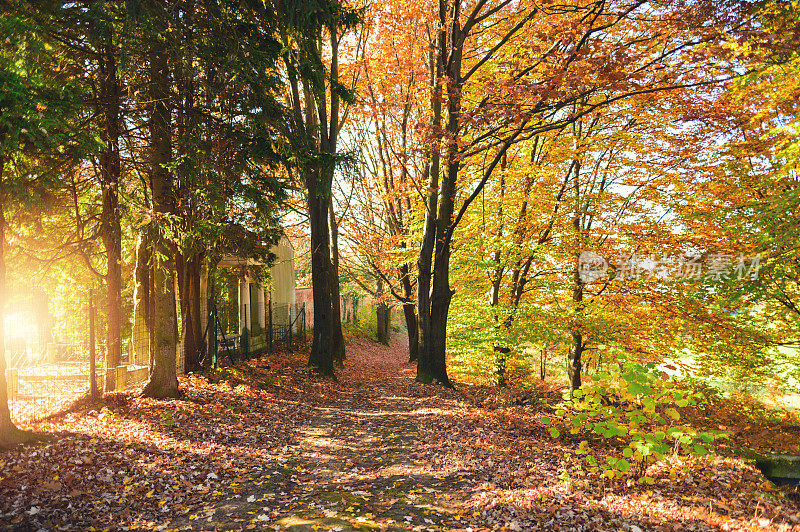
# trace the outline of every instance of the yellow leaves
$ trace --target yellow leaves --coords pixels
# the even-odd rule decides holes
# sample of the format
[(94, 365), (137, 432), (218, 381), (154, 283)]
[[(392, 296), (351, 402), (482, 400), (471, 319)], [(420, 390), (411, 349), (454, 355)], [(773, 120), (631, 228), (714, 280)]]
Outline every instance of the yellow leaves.
[(153, 497), (154, 493), (154, 490), (150, 490), (145, 496), (146, 498), (150, 498)]

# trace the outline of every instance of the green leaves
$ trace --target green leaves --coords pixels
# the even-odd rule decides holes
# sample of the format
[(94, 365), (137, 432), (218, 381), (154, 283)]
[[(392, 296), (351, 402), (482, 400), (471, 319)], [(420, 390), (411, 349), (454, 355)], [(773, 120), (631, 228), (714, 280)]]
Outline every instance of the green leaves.
[(712, 452), (711, 442), (726, 435), (715, 431), (700, 432), (690, 426), (677, 425), (681, 418), (678, 408), (694, 403), (703, 396), (677, 387), (672, 383), (663, 381), (654, 366), (629, 363), (608, 372), (594, 376), (592, 384), (571, 397), (566, 393), (564, 402), (554, 410), (555, 417), (545, 416), (539, 418), (540, 423), (549, 427), (549, 431), (554, 438), (560, 435), (559, 427), (568, 427), (573, 435), (585, 430), (592, 436), (608, 440), (613, 447), (622, 441), (625, 445), (618, 454), (609, 452), (598, 458), (598, 451), (589, 448), (587, 440), (582, 442), (574, 454), (583, 456), (591, 471), (613, 478), (633, 476), (643, 483), (652, 483), (653, 479), (644, 475), (648, 466), (663, 459), (672, 452), (693, 456), (704, 456)]

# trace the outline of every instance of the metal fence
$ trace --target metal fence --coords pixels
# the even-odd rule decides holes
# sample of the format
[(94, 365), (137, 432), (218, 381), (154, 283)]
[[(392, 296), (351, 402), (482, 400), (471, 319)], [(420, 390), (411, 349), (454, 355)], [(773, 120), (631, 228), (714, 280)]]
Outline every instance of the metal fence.
[(105, 348), (100, 348), (94, 353), (95, 367), (93, 372), (91, 362), (92, 354), (88, 343), (60, 343), (52, 342), (40, 348), (34, 345), (28, 345), (21, 349), (17, 346), (12, 346), (5, 352), (7, 367), (6, 376), (9, 395), (9, 405), (13, 421), (27, 421), (41, 417), (68, 405), (86, 393), (90, 387), (90, 374), (95, 373), (96, 390), (103, 390), (106, 376), (110, 371), (117, 389), (124, 389), (145, 380), (148, 376), (147, 367), (141, 368), (128, 363), (128, 351), (123, 352), (120, 366), (108, 369), (105, 362)]
[[(40, 418), (70, 404), (90, 390), (91, 375), (94, 374), (96, 389), (102, 391), (108, 374), (117, 391), (141, 384), (149, 378), (149, 346), (152, 339), (148, 328), (134, 326), (123, 342), (120, 364), (115, 367), (107, 368), (105, 346), (94, 326), (94, 306), (90, 304), (87, 315), (88, 337), (84, 342), (40, 342), (38, 338), (10, 339), (5, 346), (6, 375), (12, 419), (16, 422), (25, 422)], [(274, 305), (267, 301), (254, 311), (247, 305), (228, 305), (221, 308), (212, 299), (208, 304), (208, 313), (201, 321), (202, 340), (191, 346), (180, 337), (177, 344), (176, 363), (178, 374), (183, 373), (185, 359), (189, 354), (206, 367), (248, 359), (282, 350), (291, 350), (306, 338), (306, 318), (305, 305)], [(179, 332), (183, 329), (179, 314)]]
[(42, 346), (14, 343), (6, 348), (7, 380), (12, 418), (19, 420), (35, 417), (35, 413), (52, 410), (59, 407), (61, 402), (68, 402), (75, 399), (86, 390), (88, 383), (88, 359), (84, 354), (89, 352), (85, 344), (46, 344)]
[(282, 349), (292, 350), (298, 343), (305, 341), (306, 331), (306, 315), (305, 304), (287, 304), (273, 305), (271, 301), (267, 301), (261, 314), (262, 309), (253, 309), (247, 304), (238, 306), (238, 320), (234, 321), (223, 312), (217, 312), (217, 306), (213, 305), (210, 317), (216, 324), (216, 341), (213, 350), (213, 362), (215, 367), (225, 359), (232, 363), (238, 360), (253, 358)]

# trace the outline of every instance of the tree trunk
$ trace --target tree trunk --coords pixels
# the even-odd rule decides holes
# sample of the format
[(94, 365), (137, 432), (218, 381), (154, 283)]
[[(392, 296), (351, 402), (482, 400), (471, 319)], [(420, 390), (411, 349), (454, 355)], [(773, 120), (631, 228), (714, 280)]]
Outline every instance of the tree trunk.
[(446, 6), (444, 0), (439, 0), (440, 25), (438, 29), (436, 49), (431, 51), (429, 56), (431, 93), (431, 129), (434, 142), (429, 154), (428, 177), (428, 191), (425, 202), (426, 213), (423, 234), (423, 238), (417, 263), (418, 269), (417, 304), (418, 312), (418, 361), (416, 380), (425, 383), (431, 383), (434, 379), (430, 342), (432, 326), (431, 319), (431, 294), (433, 254), (436, 243), (436, 227), (438, 204), (440, 164), (440, 134), (442, 119), (442, 93), (440, 81), (443, 71), (446, 40)]
[[(495, 328), (499, 330), (507, 330), (511, 324), (512, 316), (510, 315), (501, 322), (497, 310), (502, 282), (505, 268), (501, 262), (502, 254), (499, 244), (503, 237), (504, 226), (503, 213), (504, 215), (503, 202), (505, 198), (505, 172), (508, 158), (504, 155), (501, 160), (501, 173), (497, 215), (499, 221), (497, 231), (495, 235), (499, 246), (493, 253), (493, 270), (490, 274), (491, 284), (489, 298), (490, 306), (495, 309), (494, 316)], [(507, 362), (510, 357), (511, 348), (493, 343), (494, 363), (494, 370), (498, 387), (506, 387), (508, 383), (507, 368)]]
[(390, 339), (390, 309), (387, 303), (381, 301), (376, 308), (376, 335), (377, 341), (385, 345), (389, 345)]
[[(205, 267), (207, 277), (206, 286), (206, 313), (208, 321), (206, 330), (200, 333), (206, 335), (206, 342), (204, 347), (206, 355), (203, 361), (203, 369), (210, 369), (213, 365), (217, 350), (217, 322), (218, 318), (217, 295), (218, 288), (216, 285), (216, 263), (215, 259), (209, 259)], [(268, 323), (268, 327), (271, 327), (271, 323)], [(268, 300), (269, 293), (266, 294)]]
[(179, 275), (179, 291), (181, 310), (181, 322), (182, 328), (181, 335), (184, 354), (184, 369), (186, 373), (197, 371), (199, 367), (199, 359), (198, 355), (202, 345), (200, 286), (200, 274), (202, 259), (198, 254), (186, 259), (178, 254), (176, 262)]
[(329, 211), (330, 237), (331, 249), (330, 289), (331, 293), (332, 313), (331, 347), (333, 360), (342, 365), (344, 364), (345, 354), (345, 345), (342, 327), (341, 306), (341, 298), (339, 276), (338, 230), (338, 226), (333, 209), (333, 203), (331, 200)]
[(571, 392), (573, 392), (581, 387), (582, 353), (585, 347), (581, 333), (573, 332), (572, 336), (574, 342), (573, 347), (570, 351), (570, 358), (568, 366), (568, 374)]
[[(418, 379), (428, 382), (435, 380), (448, 387), (452, 386), (447, 374), (446, 361), (446, 337), (448, 312), (453, 293), (449, 284), (449, 263), (451, 248), (449, 239), (446, 235), (453, 221), (454, 208), (460, 162), (458, 140), (461, 105), (461, 59), (463, 40), (459, 24), (461, 0), (455, 0), (450, 8), (445, 0), (439, 0), (439, 17), (441, 26), (437, 43), (438, 55), (436, 70), (437, 74), (445, 74), (447, 86), (447, 160), (441, 182), (438, 210), (434, 201), (428, 203), (428, 218), (435, 214), (435, 223), (430, 225), (426, 219), (423, 247), (426, 254), (435, 251), (432, 271), (427, 269), (430, 261), (425, 257), (425, 271), (420, 267), (419, 287), (426, 289), (425, 302), (421, 297), (419, 303), (420, 322), (427, 322), (420, 328), (420, 361), (425, 360), (426, 374), (421, 375), (418, 368)], [(438, 177), (431, 176), (431, 182), (438, 184)], [(438, 160), (435, 168), (431, 167), (431, 173), (438, 170)], [(427, 298), (428, 285), (431, 289), (429, 302)], [(449, 27), (451, 33), (448, 37), (444, 32)], [(437, 91), (439, 86), (440, 75), (436, 79)], [(434, 107), (434, 118), (438, 115)], [(428, 281), (432, 274), (432, 283)]]
[[(102, 194), (101, 235), (106, 254), (107, 268), (106, 278), (107, 296), (107, 320), (106, 365), (107, 370), (119, 366), (121, 361), (122, 276), (121, 269), (121, 232), (119, 202), (119, 188), (121, 169), (119, 146), (120, 89), (118, 81), (115, 51), (111, 43), (107, 42), (102, 45), (102, 52), (99, 59), (101, 112), (103, 122), (103, 140), (105, 144), (100, 154), (100, 167)], [(106, 371), (105, 392), (113, 391), (116, 387), (115, 371)]]
[(311, 231), (312, 267), (312, 293), (314, 305), (314, 322), (312, 348), (309, 360), (309, 364), (314, 370), (323, 375), (334, 376), (331, 340), (332, 336), (332, 307), (330, 285), (330, 255), (328, 214), (330, 199), (327, 193), (321, 193), (317, 184), (319, 173), (311, 170), (307, 179), (308, 203)]
[(433, 290), (431, 298), (430, 324), (428, 334), (428, 338), (424, 343), (428, 350), (430, 374), (434, 380), (447, 387), (452, 387), (446, 368), (446, 337), (449, 308), (453, 293), (449, 286), (449, 251), (444, 258), (438, 260), (434, 267), (433, 282)]
[(147, 287), (148, 291), (147, 297), (149, 302), (147, 320), (148, 327), (147, 331), (149, 334), (148, 361), (149, 373), (152, 373), (155, 362), (155, 314), (156, 302), (155, 271), (156, 267), (154, 250), (156, 239), (151, 232), (150, 245), (154, 247), (149, 250), (150, 256), (150, 260), (148, 274), (148, 278), (149, 282)]
[[(151, 41), (150, 74), (152, 109), (149, 127), (151, 147), (151, 186), (156, 219), (162, 230), (155, 247), (159, 251), (154, 254), (153, 301), (153, 365), (150, 378), (143, 391), (143, 396), (160, 398), (177, 397), (179, 393), (176, 369), (176, 351), (177, 333), (174, 272), (173, 251), (167, 242), (164, 229), (170, 220), (162, 218), (173, 213), (175, 203), (172, 174), (168, 167), (172, 160), (170, 93), (170, 81), (165, 43), (156, 35)], [(163, 13), (153, 13), (153, 20), (162, 20), (167, 16)]]
[(400, 279), (403, 292), (402, 306), (406, 323), (408, 338), (409, 362), (413, 362), (418, 360), (418, 320), (415, 306), (413, 300), (414, 294), (410, 274), (410, 268), (408, 264), (404, 264), (399, 267)]
[(584, 284), (580, 277), (579, 267), (576, 261), (573, 278), (573, 302), (575, 305), (575, 313), (572, 333), (573, 341), (573, 346), (570, 352), (570, 358), (568, 366), (568, 374), (571, 392), (581, 388), (582, 354), (585, 348), (585, 344), (581, 330), (580, 315), (582, 311), (583, 291)]
[(546, 376), (546, 360), (547, 348), (541, 348), (540, 351), (540, 380), (544, 381)]
[(414, 305), (412, 301), (403, 302), (403, 310), (408, 334), (409, 362), (415, 362), (418, 358), (418, 320)]
[[(162, 398), (175, 397), (179, 396), (176, 366), (176, 346), (177, 340), (173, 264), (169, 259), (159, 258), (156, 262), (154, 285), (155, 289), (154, 322), (155, 330), (153, 366), (149, 380), (143, 390), (142, 395), (146, 397)], [(168, 250), (166, 246), (162, 246), (162, 253)]]
[(495, 354), (495, 365), (494, 369), (498, 387), (505, 387), (508, 385), (507, 364), (508, 359), (511, 352), (510, 348), (503, 346), (494, 345), (493, 350)]
[[(433, 279), (430, 304), (429, 326), (426, 331), (428, 337), (422, 342), (428, 351), (430, 376), (443, 385), (451, 387), (452, 385), (447, 374), (446, 361), (446, 337), (448, 313), (453, 294), (449, 284), (449, 265), (451, 250), (450, 242), (445, 237), (453, 218), (457, 179), (460, 165), (456, 147), (451, 145), (448, 149), (448, 161), (442, 183), (439, 208), (436, 224), (435, 253), (432, 275)], [(457, 131), (460, 99), (451, 89), (449, 98), (447, 132), (454, 135)]]
[[(409, 263), (403, 263), (398, 269), (400, 283), (403, 291), (402, 306), (406, 323), (408, 338), (409, 362), (415, 362), (418, 358), (418, 320), (415, 306), (413, 300), (414, 293), (411, 278), (411, 268)], [(407, 238), (410, 230), (408, 226), (409, 219), (412, 215), (412, 207), (410, 198), (406, 193), (405, 197), (398, 197), (395, 209), (397, 226), (393, 233), (406, 237), (401, 240), (401, 248), (405, 250), (408, 246)], [(404, 106), (401, 128), (402, 134), (402, 164), (400, 170), (400, 176), (401, 186), (406, 187), (409, 179), (408, 174), (408, 151), (407, 136), (409, 119), (411, 112), (411, 103), (407, 102)]]
[[(301, 104), (294, 64), (288, 64), (287, 73), (290, 79), (295, 123), (301, 129), (299, 145), (305, 150), (318, 151), (316, 159), (303, 164), (311, 232), (312, 273), (312, 289), (314, 305), (314, 323), (312, 347), (308, 365), (315, 371), (323, 375), (334, 376), (332, 342), (334, 329), (331, 294), (332, 272), (330, 241), (329, 212), (340, 122), (339, 92), (332, 88), (339, 84), (338, 55), (339, 34), (336, 20), (334, 16), (326, 25), (330, 47), (329, 85), (311, 80), (308, 74), (313, 67), (304, 66), (301, 73), (304, 96)], [(320, 31), (314, 50), (303, 50), (301, 55), (318, 56), (323, 37)], [(326, 101), (331, 105), (327, 109)]]
[(576, 158), (573, 162), (574, 188), (574, 209), (572, 221), (575, 241), (574, 245), (575, 255), (575, 261), (573, 271), (573, 297), (574, 311), (572, 328), (573, 346), (570, 352), (570, 358), (568, 366), (568, 374), (571, 392), (573, 392), (581, 387), (582, 356), (585, 346), (582, 331), (581, 314), (583, 310), (584, 283), (580, 275), (579, 256), (584, 244), (583, 239), (583, 227), (580, 190), (580, 177), (581, 163)]

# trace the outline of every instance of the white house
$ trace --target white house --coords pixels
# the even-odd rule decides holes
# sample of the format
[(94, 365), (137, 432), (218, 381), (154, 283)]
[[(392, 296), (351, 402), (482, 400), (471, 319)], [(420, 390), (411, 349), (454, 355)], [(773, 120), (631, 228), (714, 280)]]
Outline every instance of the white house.
[[(271, 301), (272, 309), (272, 327), (285, 329), (294, 322), (297, 315), (296, 306), (296, 291), (294, 250), (288, 238), (284, 235), (270, 251), (277, 257), (270, 269), (272, 285), (269, 291), (269, 300), (265, 296), (265, 287), (250, 277), (249, 267), (264, 264), (253, 259), (240, 257), (232, 254), (224, 255), (217, 266), (239, 268), (240, 273), (239, 280), (238, 301), (239, 315), (238, 332), (240, 336), (246, 328), (254, 339), (267, 329), (268, 311), (267, 306)], [(206, 329), (209, 315), (207, 306), (208, 274), (204, 272), (201, 281), (202, 329)], [(295, 325), (292, 331), (297, 331)]]

